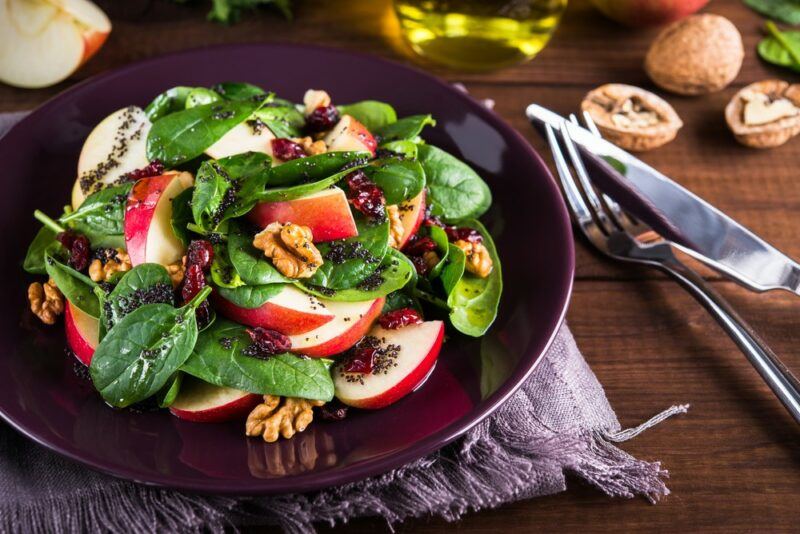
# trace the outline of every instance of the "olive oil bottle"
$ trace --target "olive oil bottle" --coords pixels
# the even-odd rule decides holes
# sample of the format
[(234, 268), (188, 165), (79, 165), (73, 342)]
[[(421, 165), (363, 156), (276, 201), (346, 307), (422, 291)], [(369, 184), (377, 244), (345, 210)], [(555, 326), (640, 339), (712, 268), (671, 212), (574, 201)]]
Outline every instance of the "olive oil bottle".
[(506, 66), (533, 58), (544, 48), (558, 24), (568, 0), (393, 0), (403, 34), (411, 46), (417, 53), (434, 61), (461, 70), (484, 70)]

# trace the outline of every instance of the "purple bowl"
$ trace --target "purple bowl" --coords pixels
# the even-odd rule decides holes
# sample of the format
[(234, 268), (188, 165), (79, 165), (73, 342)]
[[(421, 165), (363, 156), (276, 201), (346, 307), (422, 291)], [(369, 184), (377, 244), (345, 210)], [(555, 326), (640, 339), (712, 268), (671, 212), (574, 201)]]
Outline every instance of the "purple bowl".
[[(289, 45), (242, 45), (200, 49), (141, 62), (78, 84), (40, 107), (0, 140), (3, 194), (0, 206), (6, 260), (0, 264), (3, 294), (7, 300), (0, 316), (0, 413), (7, 422), (31, 439), (63, 455), (110, 474), (143, 483), (202, 492), (246, 494), (309, 491), (383, 473), (432, 452), (457, 438), (490, 414), (512, 394), (531, 373), (563, 320), (572, 284), (574, 253), (570, 222), (558, 190), (545, 165), (524, 138), (479, 103), (437, 79), (416, 70), (376, 58), (317, 47)], [(374, 98), (392, 103), (400, 116), (432, 112), (439, 124), (425, 133), (427, 140), (465, 159), (488, 181), (496, 201), (485, 219), (495, 239), (503, 262), (505, 290), (497, 322), (485, 337), (477, 339), (452, 334), (425, 386), (385, 410), (355, 411), (344, 422), (316, 422), (292, 440), (271, 444), (243, 437), (243, 422), (208, 424), (184, 422), (165, 412), (136, 413), (107, 407), (92, 388), (75, 375), (73, 359), (64, 355), (64, 329), (44, 326), (26, 310), (25, 289), (32, 279), (20, 269), (26, 247), (39, 227), (31, 215), (36, 207), (55, 215), (68, 200), (82, 142), (97, 122), (114, 110), (130, 104), (146, 105), (156, 94), (173, 85), (208, 85), (225, 80), (254, 82), (297, 102), (308, 87), (325, 88), (341, 103)]]

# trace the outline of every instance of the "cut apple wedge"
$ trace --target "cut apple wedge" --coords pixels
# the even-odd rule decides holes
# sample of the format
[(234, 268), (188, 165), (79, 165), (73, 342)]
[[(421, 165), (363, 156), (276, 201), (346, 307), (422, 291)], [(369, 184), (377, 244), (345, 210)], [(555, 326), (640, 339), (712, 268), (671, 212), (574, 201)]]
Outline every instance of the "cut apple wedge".
[(78, 308), (67, 302), (65, 309), (65, 314), (64, 318), (67, 344), (80, 362), (87, 366), (90, 365), (92, 357), (96, 348), (99, 343), (99, 320), (87, 314)]
[(249, 215), (250, 220), (260, 228), (264, 228), (274, 222), (299, 224), (311, 229), (314, 242), (322, 242), (349, 238), (359, 235), (345, 192), (335, 187), (292, 200), (275, 202), (263, 202), (256, 205)]
[(426, 193), (424, 189), (415, 197), (405, 201), (398, 205), (399, 209), (399, 215), (403, 225), (403, 234), (399, 244), (396, 247), (401, 250), (411, 237), (416, 234), (425, 218), (426, 202)]
[(262, 400), (262, 396), (241, 390), (213, 385), (192, 377), (184, 376), (179, 394), (170, 407), (170, 412), (178, 418), (195, 422), (222, 422), (237, 418), (244, 417)]
[(280, 292), (258, 308), (249, 309), (238, 306), (215, 293), (215, 308), (222, 315), (239, 323), (254, 327), (260, 327), (278, 331), (287, 335), (303, 334), (319, 328), (334, 319), (334, 315), (321, 300), (290, 285), (286, 285)]
[(171, 224), (173, 199), (193, 183), (192, 175), (186, 172), (170, 172), (163, 175), (140, 179), (132, 188), (127, 202), (124, 225), (126, 248), (133, 266), (145, 263), (158, 263), (165, 266), (180, 260), (184, 252), (183, 244), (174, 234)]
[(384, 362), (377, 362), (372, 374), (345, 373), (339, 365), (333, 369), (335, 392), (336, 397), (345, 404), (363, 409), (377, 409), (390, 405), (411, 392), (421, 384), (432, 370), (440, 351), (444, 335), (444, 323), (440, 321), (428, 321), (415, 325), (411, 325), (395, 330), (390, 330), (379, 327), (372, 329), (369, 334), (379, 340), (382, 347), (387, 348), (386, 353), (375, 357), (388, 360)]
[(349, 115), (344, 115), (325, 137), (324, 141), (328, 148), (328, 151), (369, 151), (374, 155), (377, 147), (377, 143), (375, 139), (365, 126), (353, 117)]
[(292, 344), (291, 352), (302, 354), (313, 357), (326, 357), (338, 354), (350, 348), (369, 331), (373, 323), (381, 313), (386, 298), (382, 297), (374, 300), (358, 302), (342, 302), (322, 300), (327, 310), (334, 315), (333, 319), (317, 329), (302, 334), (289, 336)]
[(219, 159), (230, 156), (247, 152), (258, 152), (267, 154), (272, 156), (272, 151), (271, 140), (275, 138), (273, 134), (267, 127), (253, 128), (246, 121), (237, 125), (226, 133), (216, 142), (206, 149), (205, 153), (212, 158)]
[(113, 184), (123, 175), (144, 167), (149, 164), (146, 154), (146, 140), (151, 127), (151, 123), (142, 109), (135, 106), (129, 106), (113, 113), (100, 122), (92, 131), (85, 141), (79, 157), (78, 166), (78, 177), (72, 189), (72, 205), (75, 210), (82, 204), (86, 196), (93, 191), (93, 186), (97, 183), (106, 185)]

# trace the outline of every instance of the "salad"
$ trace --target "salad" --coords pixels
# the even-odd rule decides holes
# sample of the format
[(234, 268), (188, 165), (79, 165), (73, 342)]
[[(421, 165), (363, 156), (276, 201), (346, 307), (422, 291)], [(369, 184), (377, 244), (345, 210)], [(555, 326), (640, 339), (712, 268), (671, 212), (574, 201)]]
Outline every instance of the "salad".
[(374, 410), (391, 404), (419, 387), (432, 371), (445, 336), (445, 325), (467, 336), (482, 337), (495, 319), (502, 289), (500, 261), (487, 229), (477, 220), (491, 205), (490, 189), (470, 167), (451, 154), (423, 141), (424, 128), (436, 125), (430, 114), (399, 118), (390, 104), (372, 100), (334, 106), (325, 90), (308, 90), (298, 105), (249, 83), (223, 83), (210, 87), (174, 87), (157, 96), (145, 109), (132, 105), (112, 113), (96, 126), (83, 145), (70, 201), (61, 214), (34, 212), (42, 226), (24, 258), (24, 270), (43, 277), (28, 286), (31, 312), (51, 326), (63, 314), (67, 344), (103, 400), (113, 408), (167, 408), (180, 419), (203, 422), (245, 419), (246, 434), (272, 442), (304, 430), (316, 415), (333, 421), (345, 417), (348, 407)]

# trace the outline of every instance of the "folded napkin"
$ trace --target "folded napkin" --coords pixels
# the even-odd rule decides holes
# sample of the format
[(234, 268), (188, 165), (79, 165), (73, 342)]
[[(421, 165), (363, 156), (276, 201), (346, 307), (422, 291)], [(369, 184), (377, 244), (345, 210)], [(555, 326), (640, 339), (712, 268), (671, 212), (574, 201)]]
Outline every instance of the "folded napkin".
[[(350, 484), (313, 493), (260, 497), (234, 497), (202, 496), (148, 487), (104, 475), (57, 455), (26, 439), (6, 425), (0, 424), (0, 532), (170, 531), (175, 532), (215, 531), (243, 525), (277, 525), (289, 532), (312, 532), (316, 523), (334, 524), (358, 517), (379, 516), (394, 524), (410, 517), (437, 515), (453, 521), (469, 511), (495, 507), (505, 503), (565, 491), (568, 472), (612, 496), (629, 498), (640, 494), (653, 502), (669, 492), (662, 479), (668, 475), (658, 462), (639, 461), (611, 443), (627, 440), (672, 415), (685, 412), (689, 406), (674, 406), (636, 428), (623, 431), (596, 378), (576, 346), (565, 324), (528, 381), (495, 413), (452, 444), (431, 455), (389, 473)], [(24, 115), (0, 113), (0, 137)]]

